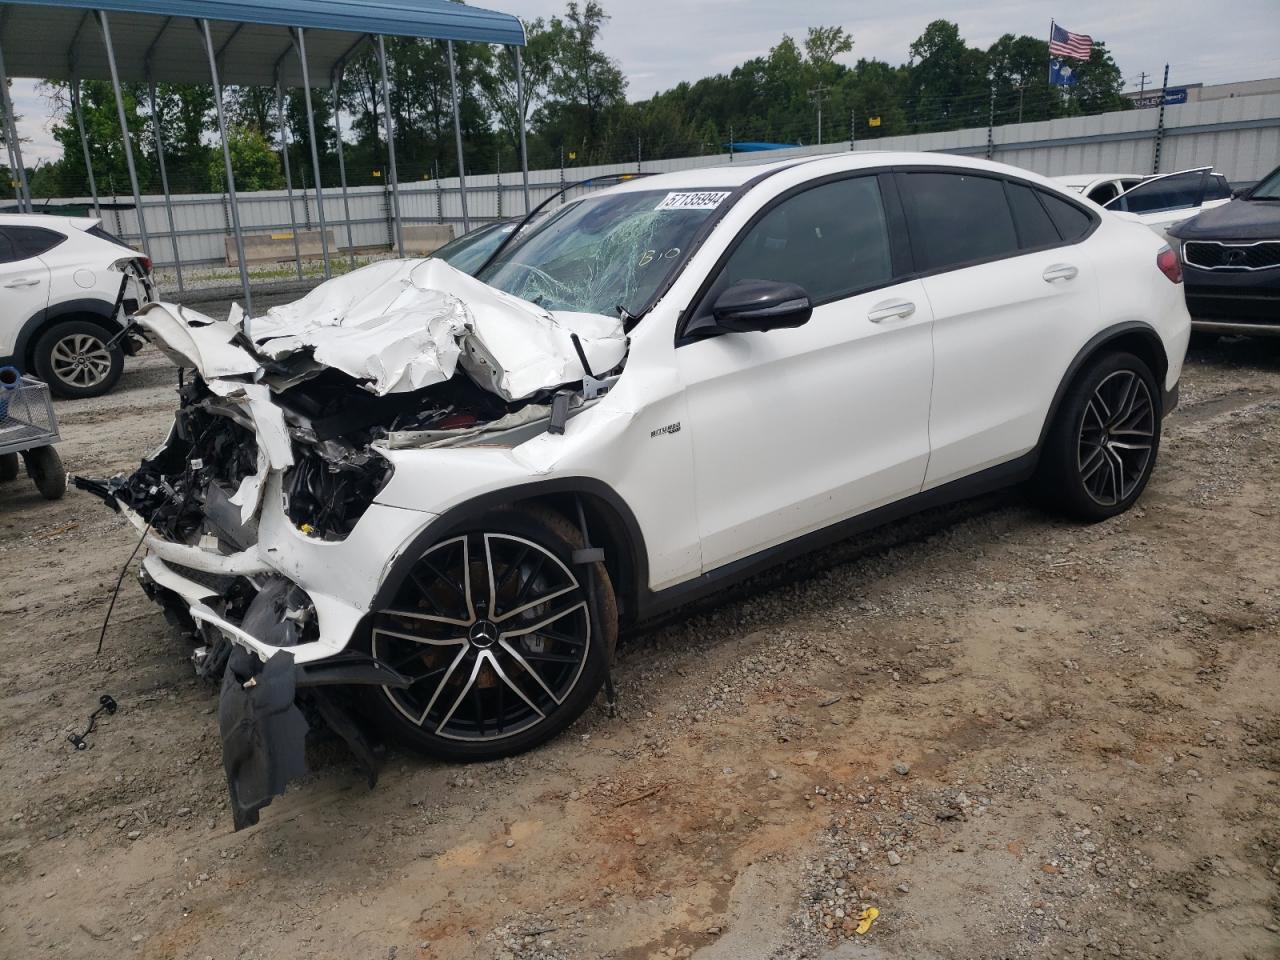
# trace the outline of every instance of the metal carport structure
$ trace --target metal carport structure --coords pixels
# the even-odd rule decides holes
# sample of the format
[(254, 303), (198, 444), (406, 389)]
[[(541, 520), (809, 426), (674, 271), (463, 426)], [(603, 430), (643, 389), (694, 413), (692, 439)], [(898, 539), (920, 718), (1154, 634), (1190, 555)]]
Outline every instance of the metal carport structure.
[[(113, 87), (144, 254), (150, 247), (121, 85), (124, 80), (148, 83), (153, 130), (179, 288), (183, 285), (176, 230), (155, 106), (155, 82), (212, 83), (245, 308), (251, 310), (251, 295), (222, 96), (222, 85), (275, 86), (295, 251), (298, 244), (282, 89), (295, 86), (303, 87), (325, 274), (330, 276), (330, 258), (311, 90), (315, 79), (327, 77), (335, 102), (334, 119), (340, 177), (350, 245), (350, 221), (338, 101), (344, 66), (366, 43), (372, 45), (378, 59), (397, 252), (404, 248), (384, 40), (385, 36), (447, 41), (459, 175), (464, 176), (454, 42), (478, 42), (508, 46), (515, 59), (524, 197), (528, 208), (528, 175), (520, 50), (525, 44), (524, 26), (515, 16), (443, 0), (272, 0), (271, 4), (227, 0), (0, 0), (0, 100), (11, 169), (17, 173), (20, 206), (33, 210), (7, 82), (12, 77), (68, 81), (95, 208), (99, 203), (79, 101), (80, 80), (109, 80)], [(462, 192), (464, 229), (467, 225), (465, 185)]]

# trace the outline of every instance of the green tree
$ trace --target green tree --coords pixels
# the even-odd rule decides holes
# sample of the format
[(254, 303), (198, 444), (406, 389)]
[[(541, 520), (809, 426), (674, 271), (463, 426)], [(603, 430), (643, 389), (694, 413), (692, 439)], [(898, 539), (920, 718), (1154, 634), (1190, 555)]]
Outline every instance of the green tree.
[(960, 36), (958, 25), (940, 18), (930, 23), (910, 47), (908, 94), (910, 98), (908, 110), (914, 132), (930, 132), (986, 125), (990, 94), (987, 59), (983, 51), (968, 47)]
[[(247, 126), (234, 126), (227, 132), (237, 192), (282, 189), (285, 185), (279, 157), (263, 134), (259, 131)], [(220, 151), (209, 163), (209, 177), (216, 191), (226, 190), (225, 161)]]

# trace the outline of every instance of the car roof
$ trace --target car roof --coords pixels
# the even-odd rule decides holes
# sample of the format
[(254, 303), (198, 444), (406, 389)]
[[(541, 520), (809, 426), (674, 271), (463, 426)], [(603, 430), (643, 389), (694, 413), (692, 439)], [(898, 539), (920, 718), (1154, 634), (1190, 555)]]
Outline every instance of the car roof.
[(1054, 176), (1049, 179), (1072, 187), (1085, 186), (1097, 182), (1124, 179), (1143, 179), (1146, 175), (1134, 172), (1118, 173), (1075, 174)]
[(762, 163), (730, 163), (641, 177), (600, 191), (591, 196), (629, 192), (720, 188), (733, 189), (744, 185), (760, 176), (800, 166), (812, 167), (814, 177), (831, 173), (891, 166), (938, 166), (1013, 175), (1062, 189), (1063, 184), (1021, 168), (977, 158), (934, 152), (864, 151), (851, 152), (844, 151)]
[(89, 217), (74, 217), (40, 214), (25, 214), (5, 213), (0, 215), (0, 226), (32, 226), (64, 231), (73, 230), (85, 231), (101, 223), (100, 219)]

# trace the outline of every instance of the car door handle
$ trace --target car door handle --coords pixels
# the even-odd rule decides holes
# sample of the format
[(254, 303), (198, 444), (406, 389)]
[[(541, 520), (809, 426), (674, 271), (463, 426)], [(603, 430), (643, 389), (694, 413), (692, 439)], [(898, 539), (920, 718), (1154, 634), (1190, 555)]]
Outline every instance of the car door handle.
[(886, 320), (896, 318), (907, 318), (914, 314), (916, 308), (914, 303), (909, 301), (887, 301), (876, 305), (867, 312), (867, 319), (873, 323), (880, 323)]
[(7, 288), (13, 288), (37, 285), (40, 281), (37, 279), (23, 278), (3, 284)]
[(1060, 280), (1070, 280), (1075, 278), (1078, 274), (1078, 269), (1074, 265), (1059, 263), (1051, 265), (1044, 270), (1042, 276), (1045, 281), (1050, 283)]

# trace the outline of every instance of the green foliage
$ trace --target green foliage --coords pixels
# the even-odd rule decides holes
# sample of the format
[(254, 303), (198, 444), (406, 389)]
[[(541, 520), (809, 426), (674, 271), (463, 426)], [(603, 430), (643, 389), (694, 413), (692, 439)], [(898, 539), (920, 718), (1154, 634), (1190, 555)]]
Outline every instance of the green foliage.
[[(527, 124), (530, 167), (569, 166), (727, 152), (730, 140), (809, 144), (844, 140), (853, 132), (857, 140), (985, 125), (992, 113), (997, 124), (1126, 109), (1119, 68), (1101, 44), (1078, 69), (1079, 85), (1067, 91), (1049, 86), (1047, 42), (1007, 33), (985, 50), (967, 45), (956, 23), (935, 19), (911, 45), (904, 65), (864, 57), (849, 65), (856, 39), (840, 26), (811, 26), (799, 40), (784, 34), (772, 48), (726, 72), (679, 84), (642, 101), (627, 103), (625, 76), (599, 44), (610, 18), (599, 0), (569, 0), (563, 15), (526, 23), (527, 45), (522, 52), (526, 101), (523, 119), (517, 110), (515, 60), (508, 49), (469, 43), (455, 43), (462, 139), (469, 172), (510, 174), (518, 169), (520, 120)], [(447, 47), (444, 42), (389, 37), (387, 45), (391, 109), (401, 181), (418, 181), (457, 173)], [(159, 84), (155, 106), (174, 192), (221, 190), (223, 165), (210, 86)], [(345, 69), (340, 98), (345, 166), (350, 184), (386, 184), (386, 119), (377, 59), (370, 43), (355, 53)], [(247, 190), (281, 186), (280, 119), (274, 88), (231, 87), (225, 97), (238, 189)], [(107, 83), (82, 83), (85, 122), (100, 194), (129, 194), (114, 97)], [(65, 154), (33, 175), (37, 195), (87, 193), (84, 161), (73, 117), (65, 112), (52, 131)], [(146, 85), (125, 86), (125, 104), (143, 191), (158, 192), (160, 184)], [(307, 188), (314, 180), (303, 90), (286, 90), (283, 108), (294, 185)], [(311, 91), (322, 183), (338, 183), (333, 93), (328, 88)], [(69, 86), (50, 83), (45, 89), (64, 108), (69, 105)]]
[[(227, 131), (237, 191), (245, 192), (282, 189), (285, 183), (279, 157), (272, 149), (271, 145), (259, 130), (246, 126), (236, 126)], [(215, 191), (225, 190), (225, 159), (219, 151), (216, 156), (209, 159), (209, 178)]]

